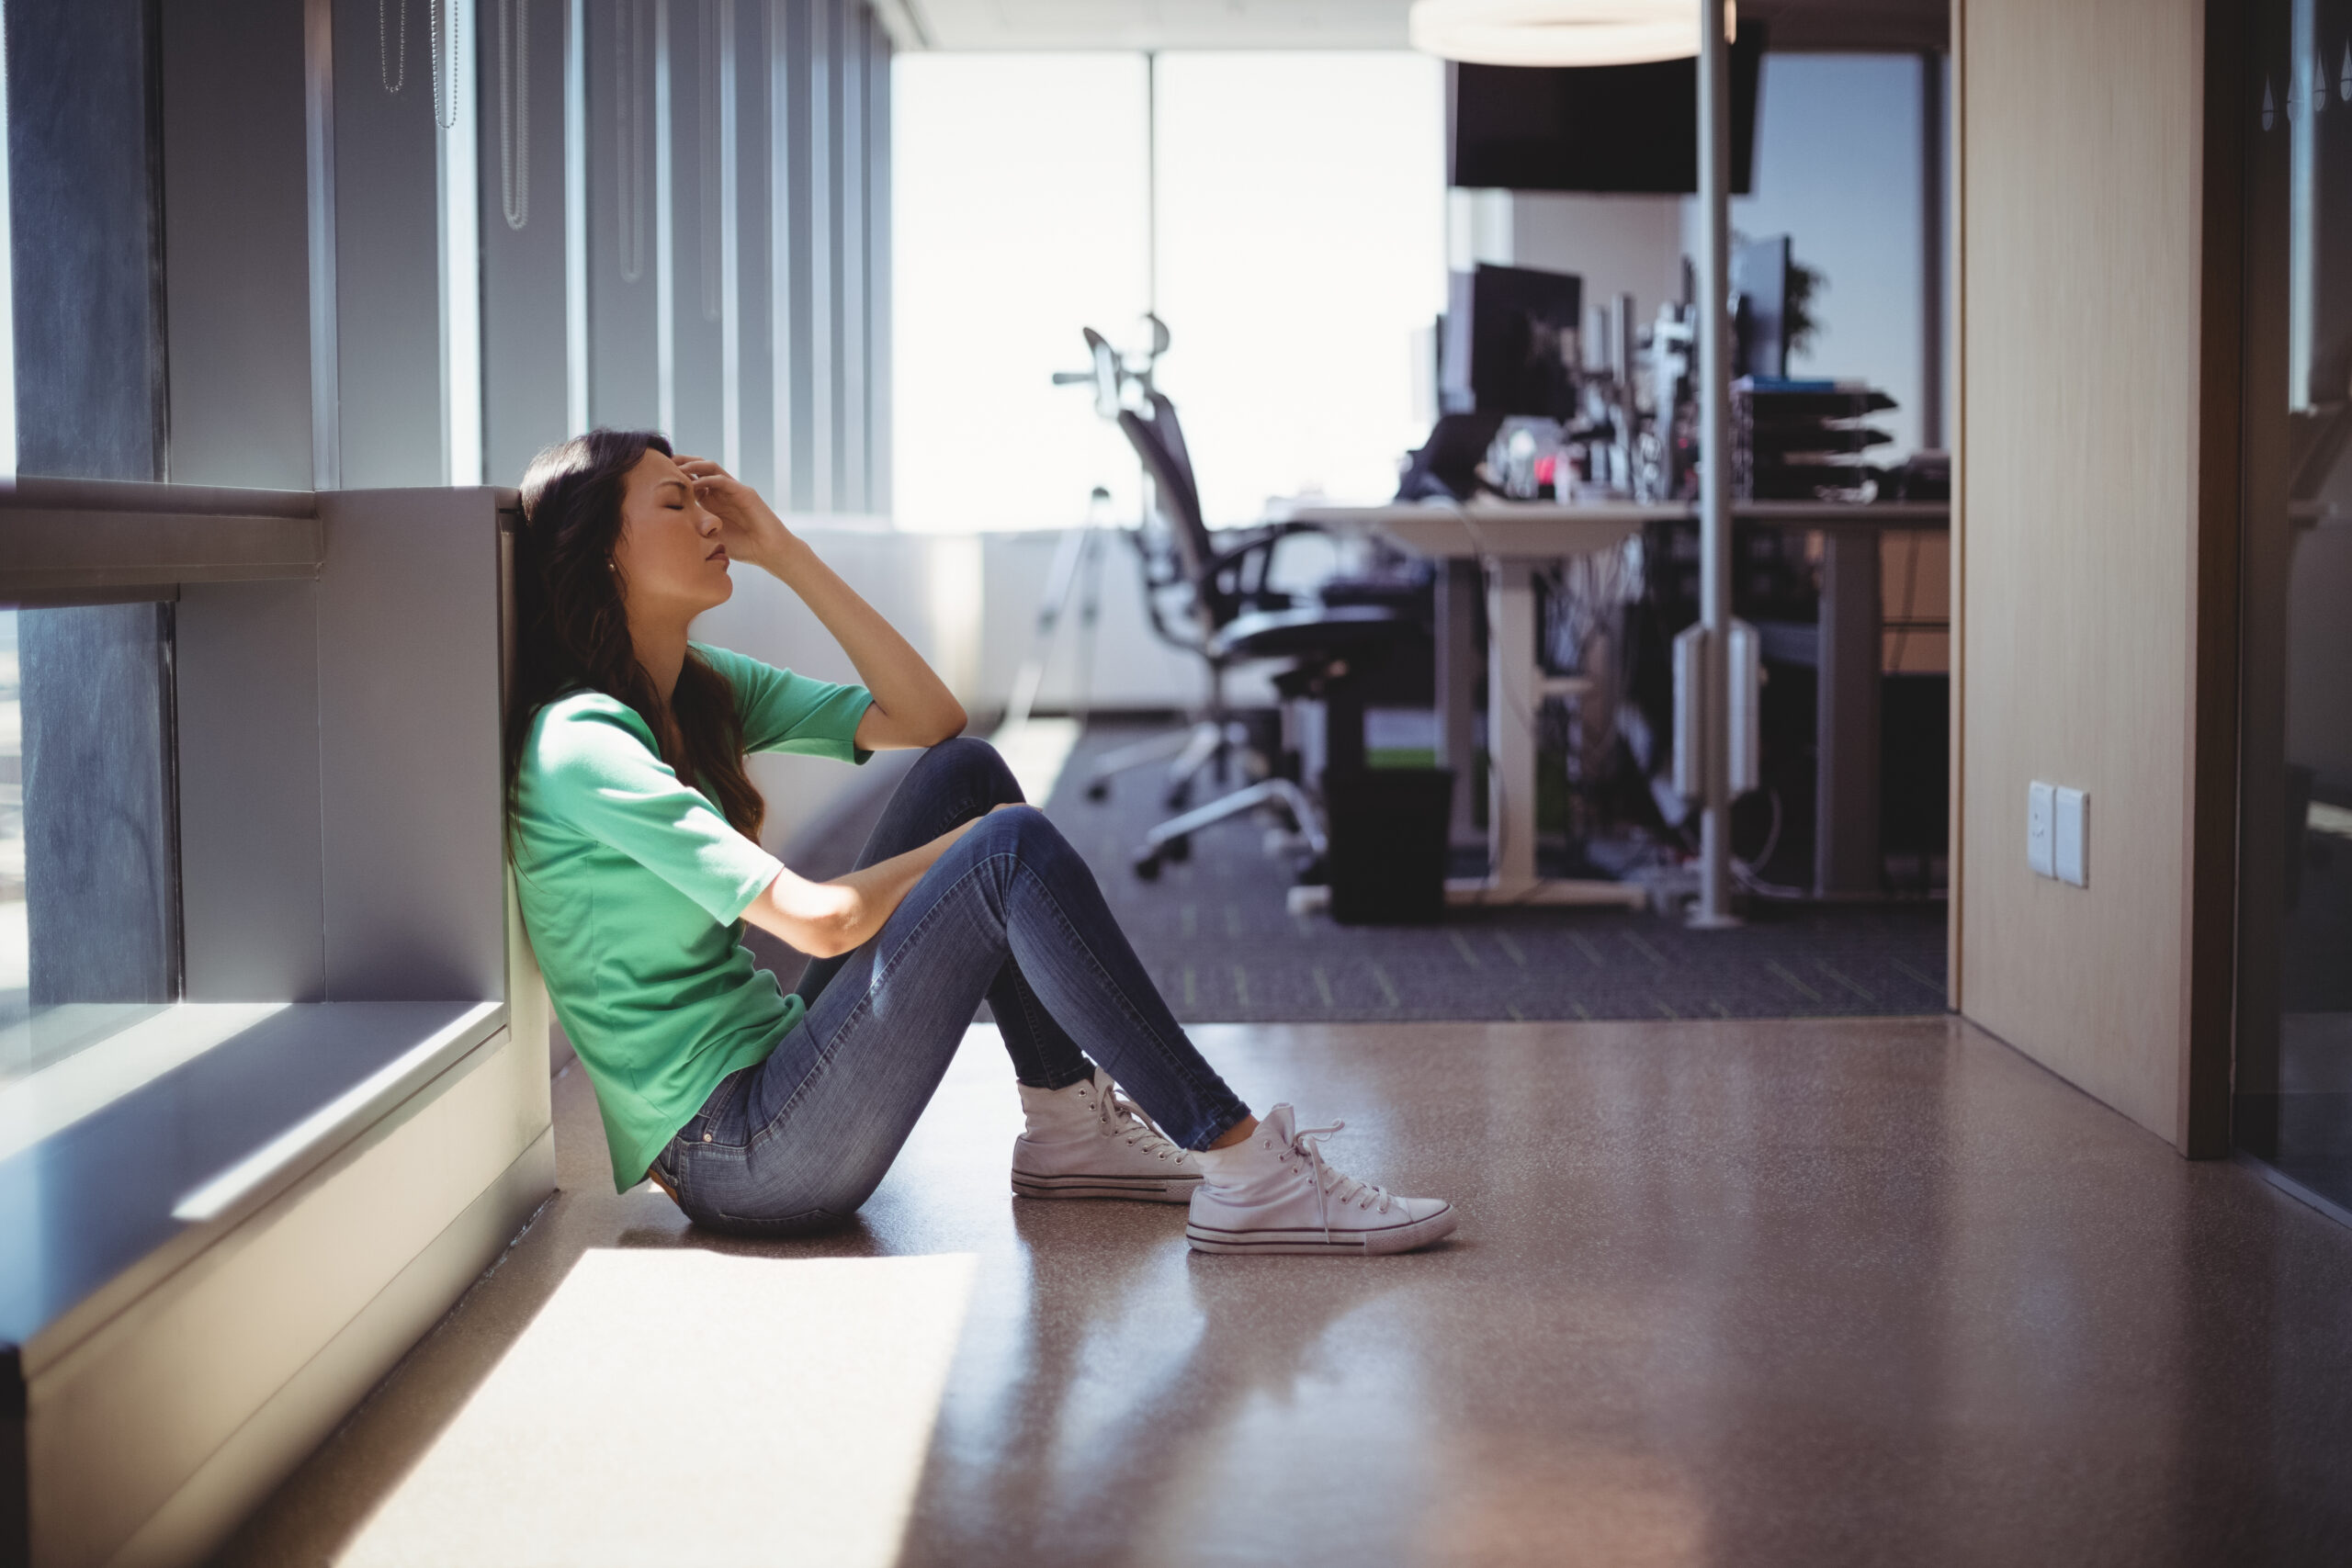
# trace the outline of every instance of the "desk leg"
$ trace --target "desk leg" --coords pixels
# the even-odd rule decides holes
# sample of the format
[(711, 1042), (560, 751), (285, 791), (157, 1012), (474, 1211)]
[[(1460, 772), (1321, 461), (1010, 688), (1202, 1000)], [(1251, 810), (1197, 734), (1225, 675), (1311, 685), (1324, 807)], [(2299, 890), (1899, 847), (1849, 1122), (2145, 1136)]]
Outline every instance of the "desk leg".
[(1439, 765), (1454, 772), (1449, 833), (1450, 840), (1471, 841), (1476, 838), (1471, 793), (1476, 734), (1476, 685), (1480, 651), (1476, 640), (1476, 599), (1480, 590), (1477, 561), (1448, 558), (1437, 562), (1435, 680), (1439, 740)]
[(1817, 674), (1815, 894), (1821, 897), (1874, 897), (1883, 892), (1883, 867), (1880, 824), (1881, 672), (1882, 656), (1879, 535), (1874, 529), (1825, 530)]
[(1513, 898), (1528, 893), (1535, 885), (1537, 739), (1534, 724), (1539, 703), (1535, 599), (1531, 570), (1527, 562), (1505, 559), (1489, 565), (1487, 589), (1489, 673), (1488, 703), (1490, 888), (1497, 898)]

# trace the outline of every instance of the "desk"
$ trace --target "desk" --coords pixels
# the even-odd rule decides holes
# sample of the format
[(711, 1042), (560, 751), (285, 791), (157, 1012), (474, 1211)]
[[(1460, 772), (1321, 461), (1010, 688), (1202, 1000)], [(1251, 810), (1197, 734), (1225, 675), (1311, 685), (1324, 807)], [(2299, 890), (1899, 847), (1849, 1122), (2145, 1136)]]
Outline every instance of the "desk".
[[(1286, 517), (1338, 529), (1375, 533), (1415, 553), (1461, 566), (1442, 575), (1439, 600), (1439, 709), (1444, 758), (1460, 771), (1469, 753), (1471, 690), (1467, 593), (1476, 592), (1470, 572), (1486, 561), (1490, 714), (1489, 876), (1480, 885), (1449, 884), (1450, 902), (1643, 903), (1646, 893), (1632, 884), (1538, 878), (1534, 871), (1536, 752), (1535, 716), (1543, 696), (1589, 689), (1581, 679), (1547, 676), (1542, 667), (1532, 581), (1535, 570), (1564, 556), (1614, 548), (1651, 521), (1694, 522), (1696, 510), (1686, 504), (1511, 502), (1482, 498), (1467, 504), (1403, 503), (1367, 507), (1294, 506)], [(1734, 519), (1823, 532), (1825, 557), (1817, 648), (1815, 894), (1822, 897), (1875, 896), (1881, 889), (1878, 795), (1881, 628), (1878, 534), (1886, 529), (1947, 528), (1950, 510), (1944, 503), (1746, 502), (1734, 505)], [(1466, 797), (1457, 796), (1457, 814), (1466, 816)]]
[[(1583, 677), (1549, 677), (1542, 668), (1532, 576), (1537, 568), (1560, 557), (1613, 549), (1652, 519), (1688, 517), (1687, 507), (1474, 502), (1466, 506), (1410, 503), (1374, 507), (1297, 507), (1289, 520), (1374, 533), (1417, 554), (1465, 565), (1464, 571), (1447, 571), (1440, 605), (1439, 705), (1444, 761), (1466, 778), (1470, 728), (1469, 621), (1458, 599), (1476, 561), (1487, 559), (1489, 724), (1488, 876), (1448, 882), (1448, 903), (1609, 904), (1640, 908), (1648, 902), (1648, 890), (1637, 883), (1538, 877), (1535, 865), (1536, 718), (1543, 696), (1589, 689)], [(1456, 795), (1457, 818), (1466, 810), (1466, 791)]]
[(1884, 877), (1881, 829), (1882, 594), (1880, 534), (1889, 529), (1948, 529), (1949, 507), (1940, 502), (1860, 505), (1781, 502), (1734, 506), (1734, 517), (1822, 532), (1825, 543), (1815, 658), (1816, 707), (1814, 895), (1823, 898), (1871, 898), (1883, 896)]

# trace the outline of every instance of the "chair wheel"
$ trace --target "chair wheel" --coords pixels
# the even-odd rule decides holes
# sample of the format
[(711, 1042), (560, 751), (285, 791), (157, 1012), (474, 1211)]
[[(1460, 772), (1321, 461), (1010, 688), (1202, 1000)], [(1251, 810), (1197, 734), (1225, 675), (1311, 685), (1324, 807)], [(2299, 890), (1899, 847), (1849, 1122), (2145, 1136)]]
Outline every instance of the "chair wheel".
[(1161, 867), (1161, 858), (1156, 853), (1147, 852), (1135, 857), (1132, 863), (1134, 873), (1139, 879), (1147, 882), (1158, 880)]
[(1089, 781), (1084, 789), (1085, 798), (1091, 801), (1099, 802), (1107, 799), (1109, 793), (1109, 784), (1107, 780), (1096, 779)]
[(1180, 784), (1170, 787), (1164, 796), (1164, 807), (1172, 812), (1182, 812), (1189, 808), (1192, 799), (1190, 784)]
[(1180, 836), (1164, 841), (1159, 848), (1159, 858), (1171, 862), (1184, 862), (1190, 859), (1190, 836)]

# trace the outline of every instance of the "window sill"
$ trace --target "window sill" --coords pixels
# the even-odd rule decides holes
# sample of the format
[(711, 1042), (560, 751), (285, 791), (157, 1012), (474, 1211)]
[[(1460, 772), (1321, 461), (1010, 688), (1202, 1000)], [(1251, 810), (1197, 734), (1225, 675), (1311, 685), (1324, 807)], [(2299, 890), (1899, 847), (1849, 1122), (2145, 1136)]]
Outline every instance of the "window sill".
[(0, 1159), (0, 1348), (19, 1347), (28, 1376), (232, 1228), (361, 1136), (397, 1123), (402, 1106), (445, 1073), (462, 1073), (506, 1021), (503, 1004), (453, 1001), (296, 1004), (275, 1009), (219, 1039), (231, 1010), (216, 1005), (173, 1009), (146, 1023), (175, 1022), (117, 1047), (111, 1039), (0, 1091), (0, 1138), (34, 1137)]

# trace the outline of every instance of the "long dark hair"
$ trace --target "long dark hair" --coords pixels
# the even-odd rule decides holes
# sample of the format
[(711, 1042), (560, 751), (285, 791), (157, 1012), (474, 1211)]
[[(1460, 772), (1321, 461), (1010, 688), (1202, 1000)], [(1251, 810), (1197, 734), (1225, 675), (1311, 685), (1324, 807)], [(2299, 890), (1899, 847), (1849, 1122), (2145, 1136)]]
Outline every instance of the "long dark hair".
[(642, 717), (656, 739), (660, 755), (684, 783), (710, 789), (729, 823), (755, 840), (764, 816), (764, 801), (745, 771), (742, 727), (729, 682), (691, 649), (667, 704), (637, 658), (626, 616), (622, 578), (614, 560), (628, 477), (649, 450), (672, 455), (670, 443), (659, 433), (597, 429), (546, 449), (534, 458), (520, 486), (524, 525), (514, 535), (515, 649), (504, 736), (505, 791), (511, 820), (524, 746), (537, 712), (559, 695), (583, 688), (600, 691), (626, 704)]

